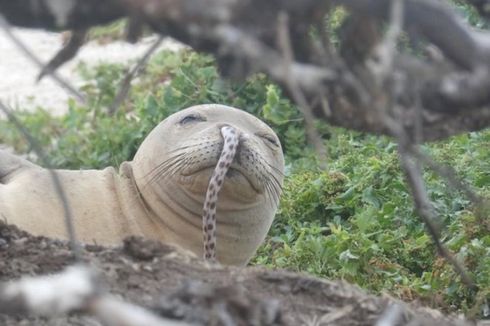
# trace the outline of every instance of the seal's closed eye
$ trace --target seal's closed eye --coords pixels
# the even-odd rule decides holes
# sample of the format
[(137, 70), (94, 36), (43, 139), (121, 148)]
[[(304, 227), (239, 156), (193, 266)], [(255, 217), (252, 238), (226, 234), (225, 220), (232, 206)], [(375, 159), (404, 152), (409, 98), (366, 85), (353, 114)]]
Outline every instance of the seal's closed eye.
[(185, 125), (190, 123), (197, 122), (206, 121), (206, 119), (200, 115), (198, 114), (189, 114), (182, 118), (179, 122), (180, 125)]
[(272, 135), (268, 134), (263, 134), (261, 133), (256, 135), (267, 141), (270, 144), (276, 147), (279, 147), (279, 144), (277, 139)]

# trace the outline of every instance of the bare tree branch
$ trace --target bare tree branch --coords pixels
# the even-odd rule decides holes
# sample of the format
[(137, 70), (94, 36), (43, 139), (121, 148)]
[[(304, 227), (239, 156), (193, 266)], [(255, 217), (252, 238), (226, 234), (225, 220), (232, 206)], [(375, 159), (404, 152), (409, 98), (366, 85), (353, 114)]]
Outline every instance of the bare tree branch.
[(397, 41), (402, 31), (404, 7), (402, 0), (393, 0), (391, 7), (390, 24), (383, 42), (379, 44), (374, 50), (374, 60), (368, 63), (370, 68), (378, 82), (379, 85), (383, 85), (386, 79), (390, 74), (393, 68), (394, 60), (396, 52), (396, 47)]
[(62, 65), (70, 60), (75, 57), (82, 45), (84, 44), (87, 32), (86, 28), (81, 30), (72, 31), (69, 39), (67, 43), (49, 62), (41, 71), (38, 76), (37, 80), (40, 81), (46, 74), (50, 74)]
[(420, 171), (402, 144), (400, 144), (399, 149), (401, 164), (406, 176), (410, 188), (417, 212), (424, 222), (439, 254), (443, 257), (450, 263), (465, 285), (469, 288), (475, 289), (477, 288), (473, 280), (467, 273), (464, 268), (454, 257), (444, 245), (440, 241), (440, 233), (438, 223), (431, 204), (428, 198)]
[[(243, 78), (255, 72), (264, 72), (280, 85), (291, 98), (297, 98), (288, 86), (291, 79), (296, 83), (316, 116), (332, 124), (361, 131), (390, 134), (389, 130), (377, 118), (374, 107), (380, 95), (386, 95), (386, 90), (374, 95), (375, 76), (369, 66), (375, 48), (383, 48), (381, 39), (394, 39), (403, 31), (415, 45), (420, 39), (441, 51), (439, 62), (430, 57), (416, 56), (399, 46), (390, 57), (392, 69), (386, 70), (386, 80), (401, 79), (403, 92), (398, 93), (393, 102), (404, 109), (400, 117), (408, 134), (412, 135), (417, 123), (423, 132), (421, 141), (431, 141), (471, 130), (478, 130), (490, 126), (490, 34), (486, 32), (478, 32), (469, 27), (443, 2), (434, 0), (403, 0), (404, 9), (392, 37), (382, 38), (383, 29), (378, 26), (391, 19), (391, 0), (375, 0), (287, 1), (271, 0), (266, 3), (260, 0), (121, 0), (89, 1), (73, 0), (55, 10), (53, 4), (58, 0), (19, 0), (14, 3), (8, 0), (0, 0), (0, 9), (14, 25), (51, 28), (84, 28), (105, 23), (121, 17), (137, 17), (138, 24), (145, 24), (162, 35), (169, 35), (198, 50), (214, 54), (223, 74), (237, 78)], [(318, 47), (312, 46), (310, 25), (320, 26), (328, 12), (337, 5), (342, 5), (351, 12), (344, 25), (354, 24), (358, 33), (351, 33), (349, 41), (341, 38), (340, 49), (352, 49), (344, 53), (331, 46), (323, 47), (324, 58), (318, 58)], [(283, 69), (285, 63), (277, 36), (277, 25), (280, 13), (286, 13), (290, 20), (288, 31), (291, 36), (291, 49), (293, 57), (288, 74)], [(345, 57), (355, 49), (362, 51), (360, 56)], [(470, 1), (476, 5), (483, 6), (483, 1)]]
[(490, 1), (488, 0), (466, 0), (466, 2), (470, 4), (476, 8), (480, 15), (481, 15), (486, 18), (489, 18), (490, 16)]
[[(123, 7), (118, 0), (69, 0), (65, 1), (49, 0), (18, 0), (14, 1), (6, 0), (0, 0), (0, 12), (6, 17), (10, 24), (17, 26), (35, 28), (45, 28), (53, 30), (75, 30), (107, 23), (126, 16), (127, 12)], [(56, 5), (60, 5), (62, 10), (56, 10)]]
[(148, 61), (161, 44), (164, 38), (159, 37), (157, 41), (152, 44), (144, 54), (138, 61), (134, 66), (124, 77), (120, 84), (119, 89), (115, 97), (113, 102), (110, 106), (108, 110), (108, 115), (113, 115), (119, 106), (123, 103), (127, 96), (130, 90), (131, 82), (136, 75), (145, 67)]
[(400, 162), (408, 183), (416, 209), (435, 245), (439, 254), (449, 262), (465, 284), (471, 288), (476, 288), (474, 281), (470, 278), (464, 268), (441, 242), (440, 237), (440, 222), (430, 201), (424, 184), (420, 162), (413, 156), (410, 149), (416, 148), (414, 144), (422, 137), (420, 114), (420, 108), (415, 108), (415, 113), (420, 115), (415, 119), (414, 138), (409, 138), (399, 117), (403, 110), (398, 106), (397, 101), (398, 94), (404, 91), (404, 81), (389, 74), (393, 64), (395, 55), (394, 43), (399, 34), (405, 7), (399, 0), (392, 0), (390, 23), (387, 34), (382, 42), (375, 48), (375, 52), (378, 57), (378, 62), (371, 64), (371, 70), (377, 85), (371, 88), (372, 92), (375, 96), (374, 101), (374, 110), (377, 114), (377, 118), (391, 131), (391, 135), (397, 138)]
[[(437, 46), (456, 64), (467, 70), (471, 70), (477, 67), (484, 57), (480, 50), (479, 46), (475, 41), (469, 28), (462, 23), (449, 8), (444, 2), (427, 0), (423, 1), (411, 0), (404, 1), (405, 8), (403, 21), (405, 22), (405, 28), (414, 29)], [(334, 0), (337, 4), (341, 4), (355, 11), (379, 19), (388, 20), (391, 0), (368, 0), (364, 1), (352, 0)]]
[(412, 196), (415, 206), (417, 212), (426, 226), (426, 228), (433, 241), (440, 256), (445, 258), (455, 271), (461, 278), (462, 282), (469, 288), (474, 289), (478, 289), (473, 280), (467, 273), (465, 269), (455, 258), (445, 246), (440, 242), (440, 222), (429, 199), (424, 183), (419, 163), (414, 155), (414, 146), (413, 142), (403, 130), (399, 123), (385, 115), (384, 119), (385, 123), (390, 129), (398, 141), (398, 148), (401, 166), (405, 174)]
[[(9, 23), (8, 23), (0, 12), (0, 26), (13, 43), (15, 43), (21, 51), (43, 71), (44, 69), (44, 65), (30, 49), (19, 39), (15, 35), (11, 30)], [(45, 73), (49, 74), (61, 87), (65, 89), (77, 99), (81, 102), (85, 104), (85, 99), (83, 95), (66, 81), (55, 72), (48, 69)]]
[(278, 18), (278, 42), (283, 54), (284, 62), (284, 69), (286, 84), (290, 93), (297, 104), (304, 117), (305, 127), (308, 140), (314, 147), (318, 156), (320, 168), (325, 170), (327, 167), (327, 152), (321, 138), (316, 130), (313, 112), (307, 100), (298, 84), (296, 83), (296, 79), (291, 77), (290, 66), (291, 68), (294, 61), (293, 53), (289, 31), (289, 20), (287, 14), (282, 13)]

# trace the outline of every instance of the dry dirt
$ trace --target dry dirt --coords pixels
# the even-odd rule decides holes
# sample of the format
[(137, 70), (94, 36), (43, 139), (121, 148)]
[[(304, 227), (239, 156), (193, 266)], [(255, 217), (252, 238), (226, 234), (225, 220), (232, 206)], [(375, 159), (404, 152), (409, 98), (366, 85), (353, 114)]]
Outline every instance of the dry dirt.
[[(255, 267), (242, 268), (210, 266), (169, 246), (139, 238), (127, 238), (121, 247), (106, 248), (92, 245), (83, 247), (83, 259), (100, 273), (110, 292), (128, 301), (145, 306), (163, 316), (191, 322), (200, 325), (374, 325), (386, 308), (395, 301), (387, 297), (378, 297), (367, 294), (358, 288), (343, 282), (322, 280), (301, 274)], [(25, 275), (40, 275), (59, 271), (68, 265), (74, 263), (74, 258), (66, 242), (42, 237), (34, 237), (12, 226), (8, 226), (0, 222), (0, 281), (9, 281)], [(450, 319), (433, 310), (401, 303), (404, 311), (402, 319), (397, 325), (467, 325), (460, 320)], [(52, 319), (0, 315), (0, 325), (100, 325), (89, 316), (74, 313), (68, 317), (59, 317)], [(222, 317), (227, 315), (231, 320)]]

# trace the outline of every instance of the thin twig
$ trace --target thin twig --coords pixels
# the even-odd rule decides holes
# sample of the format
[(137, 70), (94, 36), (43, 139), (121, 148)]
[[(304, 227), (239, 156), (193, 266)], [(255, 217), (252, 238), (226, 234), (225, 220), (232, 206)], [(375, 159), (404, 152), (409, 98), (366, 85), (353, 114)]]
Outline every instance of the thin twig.
[(314, 147), (319, 159), (319, 165), (321, 169), (326, 170), (327, 166), (327, 151), (315, 127), (315, 121), (313, 112), (303, 92), (291, 73), (291, 68), (294, 62), (294, 56), (291, 44), (291, 40), (288, 30), (289, 23), (287, 14), (281, 12), (278, 17), (278, 42), (281, 49), (284, 60), (284, 81), (304, 117), (306, 133), (309, 141)]
[(439, 163), (435, 161), (427, 154), (423, 152), (416, 146), (411, 146), (409, 149), (410, 153), (422, 162), (422, 163), (426, 165), (437, 174), (447, 181), (448, 184), (457, 189), (463, 191), (470, 201), (476, 205), (480, 205), (484, 200), (484, 199), (472, 190), (471, 187), (458, 177), (456, 171), (450, 166)]
[(429, 199), (422, 176), (422, 172), (418, 160), (418, 156), (414, 154), (414, 150), (415, 146), (403, 128), (401, 123), (386, 115), (382, 117), (385, 125), (390, 131), (393, 136), (397, 138), (398, 142), (398, 148), (401, 166), (406, 176), (409, 187), (411, 191), (416, 210), (418, 214), (426, 226), (428, 232), (440, 256), (444, 258), (453, 268), (460, 277), (464, 284), (470, 288), (476, 289), (477, 287), (473, 280), (467, 273), (465, 269), (453, 256), (450, 252), (441, 242), (439, 237), (440, 231), (438, 224), (438, 219), (434, 211), (433, 206)]
[(423, 141), (423, 132), (424, 134), (423, 125), (423, 111), (422, 104), (420, 98), (420, 96), (416, 95), (415, 99), (414, 116), (414, 140), (415, 144), (421, 144)]
[[(394, 79), (386, 86), (386, 82), (391, 80), (392, 72), (393, 59), (395, 55), (396, 41), (401, 30), (404, 5), (401, 0), (392, 0), (392, 4), (390, 20), (390, 28), (383, 42), (378, 46), (379, 62), (371, 68), (377, 82), (378, 87), (377, 90), (383, 94), (382, 88), (388, 88), (390, 97), (378, 96), (374, 107), (379, 119), (398, 141), (398, 148), (401, 166), (405, 174), (409, 187), (411, 191), (416, 211), (426, 226), (427, 231), (435, 245), (439, 254), (446, 259), (463, 281), (470, 288), (476, 288), (476, 285), (466, 271), (441, 242), (440, 237), (440, 223), (427, 193), (424, 181), (422, 177), (422, 171), (419, 160), (412, 154), (411, 149), (415, 147), (412, 140), (405, 131), (400, 118), (395, 120), (391, 115), (396, 115), (398, 107), (396, 100), (399, 80)], [(415, 131), (421, 133), (422, 129)]]
[(53, 72), (62, 65), (70, 60), (75, 57), (82, 45), (84, 44), (87, 33), (87, 29), (83, 29), (79, 30), (75, 30), (71, 32), (71, 35), (67, 43), (43, 68), (39, 74), (37, 78), (38, 83), (44, 76)]
[(40, 145), (37, 141), (28, 131), (9, 108), (0, 101), (0, 110), (4, 112), (12, 124), (21, 132), (43, 164), (49, 173), (52, 179), (57, 195), (61, 202), (63, 208), (66, 228), (69, 238), (70, 246), (77, 261), (81, 261), (81, 248), (77, 240), (75, 229), (73, 222), (73, 215), (65, 191), (58, 175), (50, 166), (51, 165)]
[[(284, 67), (285, 66), (284, 59), (279, 53), (254, 37), (231, 25), (222, 24), (217, 26), (208, 32), (202, 31), (200, 37), (209, 37), (208, 33), (218, 42), (222, 45), (221, 50), (232, 53), (239, 58), (244, 58), (253, 63), (253, 67), (254, 71), (264, 71), (274, 79), (281, 82), (286, 79)], [(313, 92), (321, 88), (323, 84), (335, 81), (339, 79), (339, 75), (335, 70), (317, 66), (312, 64), (307, 64), (294, 62), (290, 68), (289, 72), (293, 78), (302, 88)]]
[(392, 3), (390, 13), (390, 24), (382, 43), (379, 44), (375, 49), (375, 57), (376, 61), (371, 62), (371, 70), (374, 74), (380, 85), (384, 82), (387, 76), (389, 76), (392, 71), (396, 50), (397, 40), (401, 33), (403, 24), (403, 16), (404, 8), (402, 0), (392, 0)]
[(145, 67), (148, 61), (154, 52), (158, 49), (164, 39), (161, 35), (157, 41), (152, 44), (131, 70), (127, 73), (121, 82), (117, 93), (114, 100), (110, 106), (108, 110), (108, 115), (113, 115), (118, 107), (123, 103), (127, 96), (129, 92), (131, 84), (132, 79)]
[(441, 242), (439, 236), (440, 232), (439, 227), (433, 222), (436, 220), (432, 205), (429, 199), (425, 188), (420, 169), (419, 170), (418, 165), (413, 162), (414, 156), (413, 158), (404, 146), (400, 144), (399, 149), (401, 164), (407, 178), (417, 212), (424, 222), (439, 254), (447, 260), (453, 267), (456, 272), (461, 278), (462, 282), (468, 287), (474, 289), (478, 288), (472, 279), (467, 273), (463, 266), (458, 262), (450, 252)]
[[(7, 20), (6, 20), (2, 14), (0, 14), (0, 26), (8, 37), (28, 58), (38, 66), (42, 72), (45, 66), (43, 62), (25, 45), (23, 41), (22, 41), (12, 32), (11, 27)], [(66, 90), (76, 98), (82, 103), (86, 103), (85, 97), (74, 87), (65, 80), (57, 73), (49, 70), (45, 72), (54, 79), (60, 86)]]

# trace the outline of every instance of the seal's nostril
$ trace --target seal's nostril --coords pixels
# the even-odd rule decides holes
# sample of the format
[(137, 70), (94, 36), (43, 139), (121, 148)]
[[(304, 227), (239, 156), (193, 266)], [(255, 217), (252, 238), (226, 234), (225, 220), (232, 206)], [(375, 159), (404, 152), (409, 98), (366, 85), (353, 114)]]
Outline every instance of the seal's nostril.
[(243, 133), (240, 133), (239, 137), (239, 141), (242, 142), (249, 140), (251, 137), (249, 133), (241, 132)]
[(225, 123), (221, 123), (217, 124), (218, 129), (220, 130), (224, 127), (231, 127), (229, 124)]

